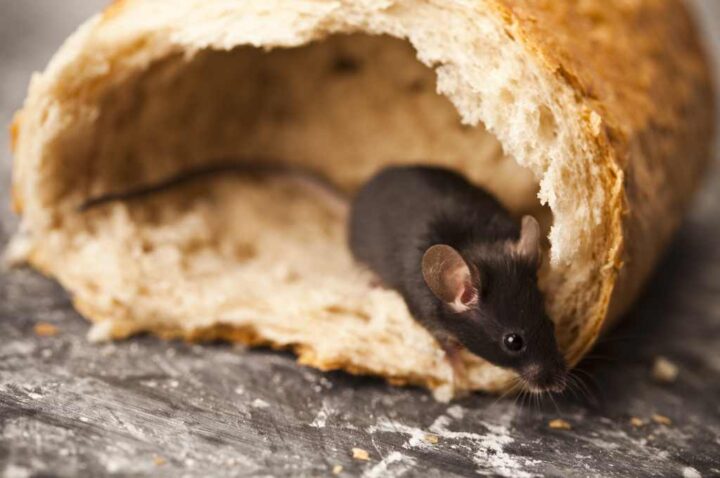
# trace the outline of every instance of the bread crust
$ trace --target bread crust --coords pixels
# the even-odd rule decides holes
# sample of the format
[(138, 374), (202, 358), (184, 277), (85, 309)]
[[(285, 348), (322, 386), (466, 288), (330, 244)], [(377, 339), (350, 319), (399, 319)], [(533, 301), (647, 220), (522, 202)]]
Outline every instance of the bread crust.
[[(474, 8), (502, 28), (508, 44), (516, 45), (558, 91), (569, 92), (565, 107), (575, 113), (580, 132), (578, 156), (592, 158), (582, 166), (593, 183), (583, 186), (603, 197), (593, 214), (592, 244), (586, 248), (595, 280), (582, 289), (584, 296), (556, 305), (565, 317), (567, 359), (574, 364), (590, 349), (600, 333), (617, 321), (633, 302), (678, 225), (710, 157), (714, 115), (714, 94), (707, 61), (693, 21), (681, 0), (628, 1), (624, 0), (589, 0), (581, 2), (566, 0), (485, 0)], [(71, 213), (61, 208), (50, 211), (56, 198), (45, 198), (37, 185), (44, 168), (39, 150), (58, 139), (49, 133), (47, 143), (33, 144), (47, 132), (47, 115), (68, 104), (69, 117), (80, 114), (95, 90), (173, 53), (202, 48), (232, 49), (239, 43), (229, 34), (224, 37), (212, 29), (212, 18), (206, 18), (210, 30), (179, 30), (169, 34), (152, 23), (135, 27), (137, 10), (151, 7), (134, 0), (116, 0), (70, 41), (31, 90), (22, 114), (18, 114), (12, 127), (13, 145), (16, 157), (12, 203), (18, 213), (23, 213), (27, 229), (36, 232), (36, 250), (58, 216)], [(317, 12), (317, 21), (299, 22), (267, 42), (273, 46), (296, 45), (347, 29), (377, 32), (382, 27), (363, 20), (349, 28), (344, 18), (334, 18), (330, 4), (294, 4), (291, 8)], [(436, 388), (442, 384), (438, 377), (419, 372), (396, 376), (378, 369), (365, 369), (355, 361), (319, 357), (305, 344), (281, 345), (295, 350), (301, 362), (324, 370), (340, 368), (355, 373), (385, 374), (393, 383), (411, 383)], [(195, 340), (222, 339), (254, 345), (279, 345), (247, 328), (218, 324), (201, 329), (150, 327), (146, 329), (162, 337)], [(68, 64), (88, 61), (91, 53), (113, 60), (82, 79), (68, 79)], [(361, 18), (377, 13), (377, 4), (369, 0), (341, 6)], [(35, 266), (62, 280), (62, 271), (39, 252), (28, 258)], [(500, 390), (508, 381), (488, 376), (475, 386), (487, 390)], [(78, 309), (92, 319), (100, 321), (106, 313), (78, 300)], [(450, 15), (470, 15), (451, 1), (436, 2)], [(236, 12), (225, 12), (226, 18), (262, 8), (258, 2), (242, 8), (239, 1)], [(398, 9), (419, 8), (421, 2), (409, 0), (388, 2)], [(111, 336), (120, 339), (141, 329), (115, 327)], [(272, 15), (282, 10), (283, 2), (278, 0), (276, 9), (262, 14)], [(174, 19), (170, 14), (163, 28), (172, 29)]]
[[(601, 0), (584, 2), (496, 0), (495, 5), (511, 35), (521, 41), (541, 59), (546, 69), (567, 83), (588, 112), (585, 125), (587, 135), (596, 141), (598, 161), (607, 165), (611, 171), (602, 186), (610, 195), (603, 221), (606, 226), (606, 255), (602, 269), (602, 285), (591, 327), (569, 358), (574, 364), (588, 351), (603, 328), (611, 326), (629, 307), (649, 275), (678, 224), (709, 158), (714, 127), (714, 90), (705, 54), (686, 6), (679, 0), (644, 2), (607, 1)], [(663, 203), (663, 207), (646, 208), (647, 201)], [(635, 226), (648, 222), (655, 225), (644, 230)], [(661, 184), (643, 180), (653, 174)], [(631, 249), (626, 244), (643, 244)], [(688, 163), (679, 158), (684, 155)]]

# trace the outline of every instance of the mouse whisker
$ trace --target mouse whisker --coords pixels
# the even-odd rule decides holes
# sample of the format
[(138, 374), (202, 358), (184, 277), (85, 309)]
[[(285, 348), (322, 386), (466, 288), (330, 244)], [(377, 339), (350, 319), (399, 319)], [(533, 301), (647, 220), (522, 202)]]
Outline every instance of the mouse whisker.
[(582, 369), (583, 368), (577, 368), (573, 370), (576, 373), (581, 373), (585, 376), (590, 380), (591, 380), (596, 387), (599, 387), (597, 380), (592, 374), (587, 371)]
[(491, 406), (495, 405), (501, 400), (505, 398), (511, 394), (516, 393), (522, 385), (521, 380), (517, 377), (513, 377), (512, 381), (512, 385), (504, 392), (492, 402)]
[(510, 391), (514, 396), (513, 402), (513, 406), (517, 406), (518, 401), (522, 393), (522, 391), (523, 387), (522, 382), (519, 378), (515, 378), (514, 383)]
[(576, 384), (573, 377), (569, 377), (567, 381), (568, 390), (572, 393), (574, 399), (577, 400), (581, 400), (582, 397), (579, 394), (579, 392)]
[[(586, 384), (586, 386), (591, 394), (594, 402), (598, 404), (598, 399), (604, 399), (605, 397), (603, 394), (603, 388), (596, 378), (592, 374), (585, 370), (579, 368), (575, 370), (578, 374), (582, 374), (586, 379), (581, 381)], [(578, 380), (582, 377), (577, 376)]]
[(523, 402), (523, 406), (527, 407), (531, 407), (532, 399), (531, 393), (527, 390), (525, 390)]
[[(593, 375), (586, 371), (581, 369), (576, 369), (576, 374), (582, 374), (586, 378), (584, 379), (578, 375), (576, 375), (577, 379), (583, 382), (590, 393), (593, 389), (599, 393), (602, 391), (602, 388), (597, 380)], [(584, 382), (589, 381), (589, 384)]]
[(535, 390), (531, 389), (528, 392), (529, 401), (529, 405), (531, 409), (536, 410), (537, 408), (537, 394)]
[(544, 390), (540, 392), (539, 397), (542, 408), (546, 408), (545, 407), (548, 402), (548, 397), (552, 403), (551, 392)]
[(525, 401), (527, 390), (524, 388), (522, 388), (519, 395), (519, 404), (520, 408), (524, 408), (525, 406)]
[(593, 403), (597, 402), (591, 391), (586, 383), (582, 379), (580, 376), (574, 374), (570, 376), (576, 384), (584, 399), (588, 402)]
[(556, 410), (559, 416), (560, 414), (561, 416), (561, 412), (557, 403), (552, 393), (548, 393), (547, 395), (548, 395)]

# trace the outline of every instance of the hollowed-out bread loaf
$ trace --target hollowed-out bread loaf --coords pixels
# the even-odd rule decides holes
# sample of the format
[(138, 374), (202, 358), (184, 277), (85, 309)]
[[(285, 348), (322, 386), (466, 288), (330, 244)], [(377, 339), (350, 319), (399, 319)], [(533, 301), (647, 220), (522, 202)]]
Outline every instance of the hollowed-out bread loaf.
[[(206, 177), (163, 192), (80, 211), (78, 207), (91, 198), (150, 185), (221, 160), (285, 162), (328, 177), (349, 196), (378, 169), (387, 164), (430, 163), (454, 168), (497, 195), (515, 215), (530, 213), (541, 219), (548, 241), (540, 283), (568, 362), (576, 363), (637, 296), (679, 222), (708, 159), (712, 132), (713, 100), (706, 59), (690, 16), (681, 0), (434, 0), (119, 0), (83, 25), (61, 48), (44, 72), (33, 77), (26, 103), (14, 121), (14, 205), (23, 223), (10, 252), (57, 279), (71, 294), (79, 311), (93, 322), (92, 339), (122, 338), (145, 331), (167, 338), (220, 339), (294, 349), (304, 365), (384, 376), (395, 383), (422, 384), (448, 399), (455, 390), (452, 371), (436, 341), (411, 318), (399, 294), (376, 286), (370, 273), (354, 263), (346, 245), (345, 219), (323, 197), (279, 177), (256, 178), (233, 174)], [(497, 391), (506, 387), (513, 375), (467, 353), (471, 389)]]

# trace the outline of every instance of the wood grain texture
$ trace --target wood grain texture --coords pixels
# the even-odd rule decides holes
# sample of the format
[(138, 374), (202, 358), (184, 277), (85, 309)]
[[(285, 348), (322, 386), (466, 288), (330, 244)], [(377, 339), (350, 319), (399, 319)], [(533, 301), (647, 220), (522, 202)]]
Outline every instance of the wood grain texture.
[[(589, 390), (570, 393), (553, 403), (525, 404), (478, 395), (448, 405), (436, 404), (424, 390), (392, 388), (379, 381), (316, 372), (296, 365), (291, 355), (220, 345), (197, 346), (146, 338), (96, 347), (83, 338), (88, 326), (73, 310), (67, 297), (55, 284), (26, 269), (0, 273), (0, 476), (79, 476), (140, 475), (167, 476), (332, 476), (332, 469), (340, 464), (343, 476), (466, 476), (474, 474), (516, 476), (681, 476), (691, 468), (706, 477), (720, 474), (720, 275), (720, 172), (716, 166), (666, 259), (628, 319), (583, 362), (579, 376)], [(74, 0), (65, 2), (0, 0), (3, 11), (0, 25), (0, 119), (5, 125), (23, 97), (29, 72), (42, 66), (59, 42), (85, 16), (105, 1)], [(0, 246), (16, 226), (7, 204), (9, 157), (6, 137), (2, 135), (0, 172)], [(652, 381), (650, 368), (659, 354), (678, 364), (681, 373), (675, 383), (663, 386)], [(57, 336), (39, 337), (33, 329), (38, 322), (56, 325)], [(547, 423), (559, 417), (570, 423), (571, 430), (552, 430)], [(366, 449), (370, 461), (352, 459), (352, 448)], [(706, 21), (720, 10), (709, 0), (704, 5)], [(651, 421), (653, 413), (672, 419), (669, 427)], [(637, 428), (629, 422), (635, 416), (647, 423)]]

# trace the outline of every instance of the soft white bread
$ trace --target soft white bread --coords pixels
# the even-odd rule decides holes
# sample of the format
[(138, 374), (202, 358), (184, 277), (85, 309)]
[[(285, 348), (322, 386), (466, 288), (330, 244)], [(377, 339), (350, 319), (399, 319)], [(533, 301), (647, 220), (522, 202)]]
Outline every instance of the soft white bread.
[[(471, 2), (445, 0), (123, 0), (89, 21), (63, 45), (44, 73), (33, 78), (27, 100), (13, 127), (15, 161), (13, 195), (23, 225), (15, 245), (30, 263), (59, 280), (73, 296), (77, 308), (94, 323), (91, 339), (122, 338), (145, 330), (166, 338), (220, 339), (293, 348), (305, 365), (385, 376), (393, 382), (424, 384), (446, 399), (454, 392), (451, 369), (435, 341), (411, 318), (397, 293), (373, 286), (369, 273), (353, 263), (345, 243), (344, 220), (320, 197), (279, 179), (252, 180), (238, 175), (206, 179), (157, 195), (80, 212), (76, 208), (89, 198), (158, 182), (174, 174), (223, 159), (285, 161), (324, 174), (349, 194), (384, 164), (427, 161), (456, 168), (492, 191), (517, 214), (531, 212), (543, 218), (550, 250), (540, 278), (562, 347), (571, 364), (582, 358), (603, 328), (614, 321), (635, 298), (678, 223), (707, 159), (712, 127), (712, 94), (705, 58), (681, 0), (480, 0)], [(494, 391), (506, 388), (512, 375), (467, 354), (472, 389)]]

